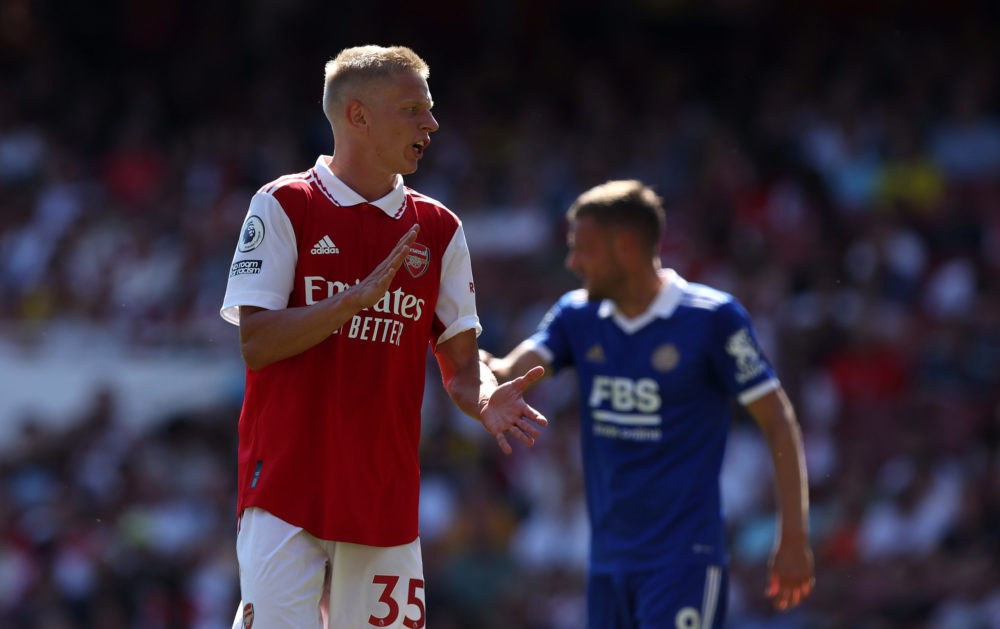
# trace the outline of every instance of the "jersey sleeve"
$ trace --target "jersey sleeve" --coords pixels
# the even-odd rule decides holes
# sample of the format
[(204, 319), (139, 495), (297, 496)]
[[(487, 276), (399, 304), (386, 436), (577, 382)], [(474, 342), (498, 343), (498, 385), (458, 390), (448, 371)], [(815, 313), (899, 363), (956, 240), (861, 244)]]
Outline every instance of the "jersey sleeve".
[(459, 224), (443, 254), (440, 288), (434, 315), (445, 329), (437, 336), (436, 343), (441, 343), (466, 330), (473, 329), (478, 337), (482, 330), (476, 308), (475, 296), (470, 254), (462, 225)]
[(558, 371), (573, 364), (572, 350), (566, 314), (568, 305), (573, 298), (574, 293), (568, 293), (549, 309), (540, 322), (535, 332), (527, 341), (540, 356), (551, 366), (554, 371)]
[(239, 325), (239, 306), (256, 306), (272, 310), (285, 308), (292, 290), (297, 254), (296, 238), (292, 224), (281, 205), (272, 195), (259, 192), (252, 197), (230, 269), (226, 292), (220, 312), (223, 319), (235, 325)]
[(772, 366), (760, 346), (748, 314), (741, 304), (734, 300), (729, 300), (718, 308), (713, 319), (711, 352), (713, 365), (727, 388), (738, 400), (741, 404), (746, 405), (767, 393), (780, 387), (780, 383)]

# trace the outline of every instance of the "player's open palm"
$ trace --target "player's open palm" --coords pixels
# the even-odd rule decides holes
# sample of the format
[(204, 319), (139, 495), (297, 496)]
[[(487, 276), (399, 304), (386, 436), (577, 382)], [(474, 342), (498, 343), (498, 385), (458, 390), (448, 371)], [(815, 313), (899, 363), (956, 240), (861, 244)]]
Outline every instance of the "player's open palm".
[(362, 281), (351, 289), (359, 303), (359, 310), (373, 305), (381, 299), (389, 287), (396, 273), (402, 265), (409, 252), (410, 246), (415, 240), (419, 229), (419, 224), (415, 224), (402, 236), (388, 256)]
[(499, 386), (490, 397), (481, 413), (481, 420), (486, 429), (496, 437), (500, 449), (506, 454), (512, 454), (512, 448), (507, 438), (509, 434), (528, 446), (532, 446), (540, 434), (539, 427), (547, 425), (547, 419), (523, 399), (524, 392), (533, 383), (545, 376), (544, 367), (535, 367), (523, 375)]

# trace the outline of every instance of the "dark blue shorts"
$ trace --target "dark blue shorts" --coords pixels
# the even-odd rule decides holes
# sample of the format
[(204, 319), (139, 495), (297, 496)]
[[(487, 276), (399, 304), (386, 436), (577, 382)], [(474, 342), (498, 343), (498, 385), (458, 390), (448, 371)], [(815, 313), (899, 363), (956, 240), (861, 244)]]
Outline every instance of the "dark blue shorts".
[(675, 566), (638, 572), (607, 574), (589, 574), (587, 588), (588, 621), (590, 629), (722, 629), (728, 593), (728, 572), (725, 566), (694, 564), (680, 569)]

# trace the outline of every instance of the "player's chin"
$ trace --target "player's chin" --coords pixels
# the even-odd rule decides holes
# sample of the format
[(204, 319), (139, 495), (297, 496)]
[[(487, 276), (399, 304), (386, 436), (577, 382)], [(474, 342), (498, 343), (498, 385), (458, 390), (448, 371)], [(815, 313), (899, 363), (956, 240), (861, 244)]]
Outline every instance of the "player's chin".
[(584, 284), (584, 288), (585, 288), (587, 292), (587, 296), (588, 300), (593, 302), (600, 301), (607, 299), (607, 294), (599, 288), (596, 288), (591, 285)]
[(412, 147), (410, 147), (408, 152), (404, 156), (404, 162), (408, 170), (401, 173), (403, 174), (409, 174), (417, 171), (419, 163), (423, 156), (423, 151)]

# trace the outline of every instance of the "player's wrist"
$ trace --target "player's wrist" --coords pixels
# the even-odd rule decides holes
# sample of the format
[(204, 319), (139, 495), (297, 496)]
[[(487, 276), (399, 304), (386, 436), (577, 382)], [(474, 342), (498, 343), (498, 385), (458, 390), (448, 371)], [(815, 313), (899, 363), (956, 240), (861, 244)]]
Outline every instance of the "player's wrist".
[(364, 302), (364, 296), (356, 284), (346, 290), (338, 292), (335, 296), (340, 298), (339, 303), (340, 307), (344, 309), (347, 313), (351, 315), (355, 314), (367, 306)]
[(782, 542), (789, 543), (807, 543), (809, 539), (809, 535), (808, 530), (798, 527), (790, 527), (788, 528), (782, 527), (779, 533), (779, 538)]
[(476, 416), (479, 421), (484, 423), (484, 415), (489, 405), (489, 397), (480, 397), (477, 402), (476, 406), (477, 410)]

